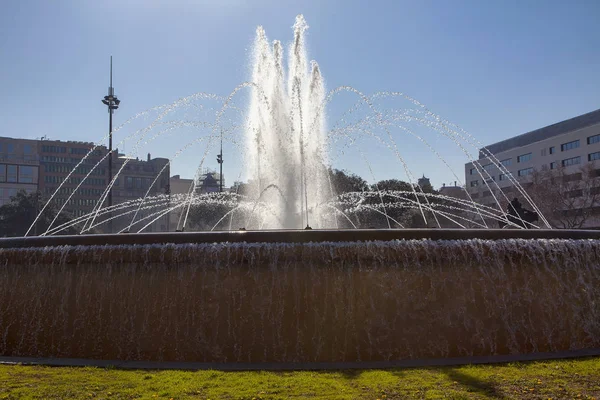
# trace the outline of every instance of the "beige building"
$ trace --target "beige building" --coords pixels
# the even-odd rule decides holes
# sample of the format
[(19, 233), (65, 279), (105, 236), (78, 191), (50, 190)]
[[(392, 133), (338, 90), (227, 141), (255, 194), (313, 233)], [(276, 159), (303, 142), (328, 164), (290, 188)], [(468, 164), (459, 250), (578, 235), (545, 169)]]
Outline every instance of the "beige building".
[(39, 165), (38, 144), (38, 140), (21, 139), (17, 139), (5, 137), (0, 137), (0, 206), (10, 202), (10, 198), (16, 195), (18, 191), (23, 190), (30, 193), (38, 191), (39, 175)]
[(454, 185), (449, 185), (443, 184), (443, 185), (439, 190), (440, 194), (445, 196), (450, 197), (461, 199), (467, 199), (467, 196), (465, 192), (465, 188), (462, 186), (457, 186), (456, 182), (454, 182)]
[[(146, 160), (127, 156), (118, 153), (114, 160), (113, 171), (115, 175), (120, 171), (113, 187), (113, 201), (114, 205), (146, 198), (145, 206), (150, 206), (153, 199), (158, 199), (168, 193), (170, 168), (169, 160), (165, 158), (153, 158), (148, 154)], [(165, 209), (166, 203), (161, 206), (157, 204), (155, 207), (146, 208), (140, 207), (135, 218), (136, 224), (133, 228), (135, 231), (150, 223), (143, 232), (167, 232), (169, 223), (167, 214), (157, 219), (159, 213)], [(127, 227), (135, 213), (118, 219), (113, 225), (113, 231), (117, 232)]]
[[(176, 195), (183, 196), (188, 194), (194, 179), (181, 178), (180, 175), (175, 175), (170, 178), (169, 188), (171, 197)], [(184, 208), (179, 208), (171, 213), (169, 217), (169, 231), (173, 232), (180, 228), (180, 218), (183, 212), (184, 212)]]
[(497, 208), (498, 204), (491, 195), (501, 190), (509, 197), (514, 196), (521, 197), (514, 187), (514, 180), (518, 181), (525, 189), (531, 188), (534, 171), (559, 171), (565, 179), (577, 180), (582, 178), (581, 172), (582, 168), (592, 168), (600, 174), (600, 109), (592, 112), (499, 142), (480, 149), (479, 160), (465, 164), (465, 186), (475, 201)]

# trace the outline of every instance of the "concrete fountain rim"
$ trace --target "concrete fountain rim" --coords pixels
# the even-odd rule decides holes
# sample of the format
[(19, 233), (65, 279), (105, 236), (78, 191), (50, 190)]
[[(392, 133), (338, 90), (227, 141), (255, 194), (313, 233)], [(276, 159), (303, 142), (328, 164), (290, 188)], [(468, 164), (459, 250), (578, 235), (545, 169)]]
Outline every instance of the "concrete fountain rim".
[(109, 360), (74, 358), (28, 357), (18, 357), (0, 356), (0, 365), (37, 365), (59, 367), (86, 367), (109, 368), (143, 370), (213, 370), (226, 371), (311, 371), (365, 369), (391, 369), (457, 366), (539, 361), (581, 358), (600, 356), (600, 349), (594, 348), (571, 350), (555, 352), (541, 352), (518, 354), (438, 358), (406, 359), (386, 361), (326, 362), (257, 362), (253, 363), (235, 362), (226, 363), (210, 362), (147, 361), (137, 361)]
[(359, 242), (405, 240), (497, 240), (520, 239), (528, 240), (547, 239), (570, 240), (600, 240), (600, 230), (569, 230), (547, 229), (526, 230), (510, 229), (353, 229), (327, 230), (313, 229), (311, 230), (272, 230), (250, 231), (243, 230), (231, 231), (180, 232), (78, 235), (19, 237), (0, 238), (0, 248), (29, 248), (63, 246), (134, 245), (169, 244), (230, 243), (284, 243)]
[[(275, 230), (253, 231), (182, 232), (162, 233), (114, 234), (12, 238), (0, 238), (0, 249), (21, 248), (37, 248), (57, 246), (94, 245), (134, 245), (244, 242), (249, 243), (361, 242), (370, 241), (415, 240), (454, 240), (465, 241), (473, 239), (492, 240), (522, 239), (527, 240), (547, 239), (564, 240), (600, 240), (600, 231), (588, 230), (503, 230), (421, 229), (355, 229), (351, 230)], [(340, 362), (324, 363), (320, 362), (246, 363), (159, 362), (134, 360), (133, 361), (39, 357), (13, 357), (0, 355), (0, 364), (26, 364), (30, 365), (115, 367), (121, 369), (176, 369), (187, 370), (212, 369), (228, 371), (269, 370), (277, 371), (288, 370), (320, 370), (402, 368), (482, 364), (600, 356), (599, 347), (575, 350), (552, 352), (425, 359), (406, 359), (376, 362)]]

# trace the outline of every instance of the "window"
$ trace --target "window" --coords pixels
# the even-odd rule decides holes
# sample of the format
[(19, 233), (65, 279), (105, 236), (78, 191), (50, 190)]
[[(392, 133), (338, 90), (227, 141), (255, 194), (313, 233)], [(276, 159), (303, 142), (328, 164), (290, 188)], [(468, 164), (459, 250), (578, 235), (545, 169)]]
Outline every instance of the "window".
[(482, 195), (482, 197), (486, 197), (491, 196), (491, 192), (489, 191), (484, 191)]
[(579, 197), (583, 196), (583, 190), (581, 189), (576, 189), (578, 190), (573, 190), (566, 193), (567, 197), (572, 198)]
[(518, 176), (525, 176), (529, 175), (533, 173), (533, 168), (528, 168), (524, 169), (518, 170)]
[(512, 160), (510, 157), (509, 159), (501, 160), (500, 162), (503, 166), (507, 167), (511, 165), (512, 164)]
[(483, 170), (489, 171), (489, 170), (493, 169), (494, 165), (492, 164), (487, 164), (482, 166)]
[(499, 179), (500, 181), (507, 180), (508, 180), (508, 177), (504, 174), (500, 173), (502, 174), (499, 174)]
[(32, 149), (31, 145), (27, 144), (24, 144), (23, 147), (23, 153), (26, 155), (31, 155), (32, 153)]
[(4, 164), (0, 164), (0, 182), (6, 182), (6, 165)]
[(70, 154), (79, 154), (84, 155), (89, 153), (90, 151), (90, 149), (84, 148), (70, 148), (69, 151)]
[(520, 163), (525, 162), (531, 160), (532, 156), (532, 153), (526, 153), (528, 154), (524, 154), (517, 157), (517, 162)]
[(42, 152), (47, 153), (65, 153), (67, 152), (67, 148), (64, 146), (59, 146), (43, 145), (42, 148)]
[(552, 145), (549, 149), (549, 154), (554, 154), (555, 152), (555, 147), (553, 146)]
[(14, 145), (12, 143), (8, 143), (7, 145), (7, 149), (6, 152), (10, 154), (13, 154), (14, 152)]
[(600, 160), (600, 152), (596, 152), (594, 153), (588, 154), (588, 161)]
[(571, 158), (563, 160), (562, 161), (562, 165), (563, 167), (572, 165), (576, 165), (581, 163), (581, 157), (579, 156)]
[(551, 171), (552, 169), (556, 169), (558, 165), (557, 166), (557, 162), (552, 162), (551, 161), (550, 166)]
[(18, 178), (17, 171), (18, 170), (16, 165), (7, 165), (7, 182), (15, 183), (18, 182)]
[(19, 183), (34, 183), (34, 167), (30, 166), (20, 166), (19, 169), (19, 180), (18, 178)]
[(579, 140), (575, 140), (575, 141), (568, 142), (561, 145), (561, 151), (566, 151), (580, 147), (579, 146), (580, 142)]
[(471, 181), (470, 184), (471, 187), (477, 187), (478, 185), (478, 180), (473, 180), (475, 181)]
[(594, 135), (587, 138), (587, 145), (592, 144), (600, 142), (600, 134), (596, 135)]

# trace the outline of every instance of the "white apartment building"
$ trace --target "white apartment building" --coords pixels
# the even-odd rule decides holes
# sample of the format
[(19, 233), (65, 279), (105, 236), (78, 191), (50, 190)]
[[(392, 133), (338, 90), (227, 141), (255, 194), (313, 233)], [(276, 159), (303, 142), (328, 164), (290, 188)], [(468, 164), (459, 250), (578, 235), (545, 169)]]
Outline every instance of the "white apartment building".
[[(475, 201), (486, 205), (498, 207), (490, 192), (501, 190), (508, 195), (516, 194), (509, 174), (526, 189), (531, 185), (531, 175), (536, 171), (553, 170), (563, 168), (562, 173), (581, 179), (580, 170), (584, 167), (590, 165), (597, 169), (597, 176), (600, 176), (600, 109), (546, 127), (501, 141), (480, 149), (479, 160), (465, 164), (465, 181), (467, 189)], [(505, 169), (498, 168), (498, 164), (503, 165)], [(489, 154), (494, 156), (495, 160)]]

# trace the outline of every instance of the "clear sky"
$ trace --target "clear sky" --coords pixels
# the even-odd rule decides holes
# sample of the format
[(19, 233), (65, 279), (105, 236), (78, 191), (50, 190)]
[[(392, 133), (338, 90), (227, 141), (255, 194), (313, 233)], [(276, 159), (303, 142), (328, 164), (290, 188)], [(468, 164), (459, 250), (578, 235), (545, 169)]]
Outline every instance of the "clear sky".
[[(401, 91), (421, 101), (432, 111), (463, 128), (485, 145), (590, 111), (600, 108), (600, 2), (596, 0), (555, 1), (551, 0), (454, 1), (434, 0), (317, 0), (311, 1), (257, 0), (3, 0), (0, 16), (0, 81), (3, 94), (0, 98), (0, 136), (100, 141), (107, 131), (107, 111), (100, 101), (107, 91), (109, 55), (114, 56), (115, 90), (122, 102), (115, 116), (115, 126), (142, 111), (197, 92), (206, 92), (226, 96), (240, 83), (249, 79), (248, 59), (256, 26), (263, 24), (270, 38), (290, 42), (295, 15), (303, 13), (310, 27), (307, 39), (310, 57), (318, 60), (329, 89), (348, 84), (367, 94), (383, 91)], [(399, 147), (415, 175), (429, 175), (435, 187), (456, 179), (435, 161), (436, 157), (395, 132)], [(366, 141), (362, 147), (377, 179), (396, 177), (405, 179), (399, 162)], [(171, 158), (194, 135), (187, 129), (145, 144), (139, 153)], [(466, 156), (438, 139), (430, 132), (432, 144), (462, 177)], [(201, 150), (195, 149), (173, 162), (172, 173), (192, 178)], [(368, 166), (347, 155), (333, 157), (334, 167), (349, 169), (372, 181)], [(346, 107), (344, 96), (331, 102), (331, 115), (339, 115)], [(226, 176), (238, 175), (242, 166), (238, 160), (225, 165)], [(212, 156), (207, 166), (217, 168)], [(126, 135), (134, 132), (125, 128), (120, 133)]]

